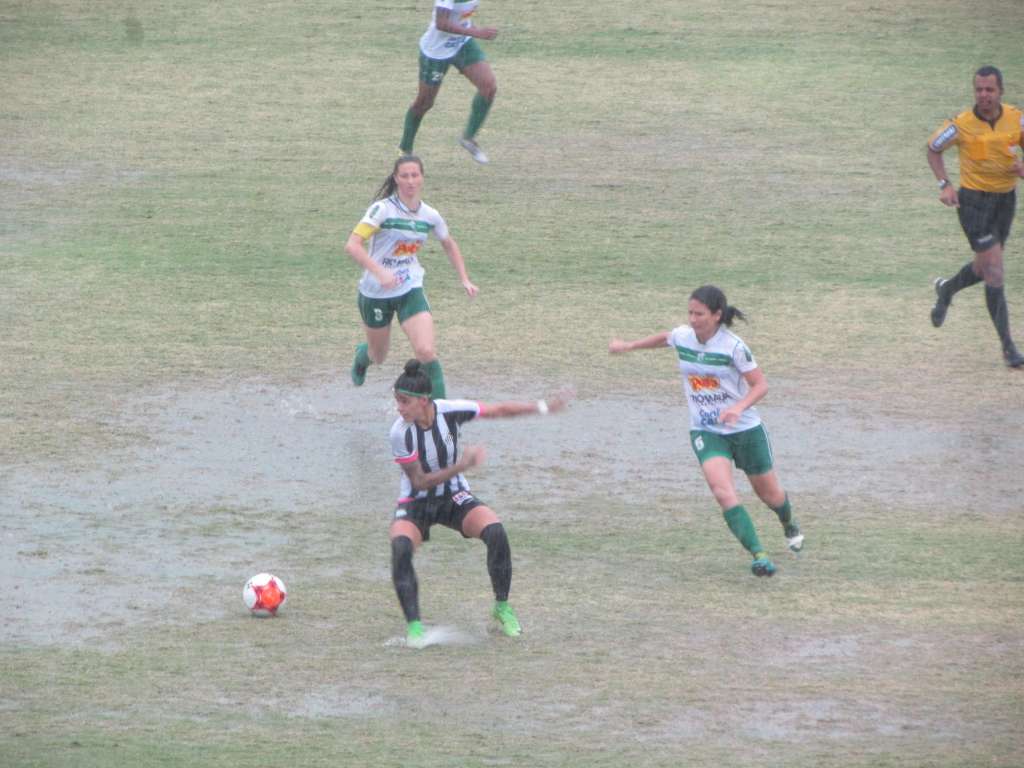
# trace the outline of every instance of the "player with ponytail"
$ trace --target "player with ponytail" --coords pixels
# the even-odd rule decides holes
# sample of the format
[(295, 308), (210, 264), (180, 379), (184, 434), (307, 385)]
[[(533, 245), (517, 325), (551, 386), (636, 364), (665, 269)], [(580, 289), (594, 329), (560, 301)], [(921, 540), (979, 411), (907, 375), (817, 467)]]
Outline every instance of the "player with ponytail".
[(461, 252), (441, 215), (421, 199), (424, 178), (422, 161), (417, 156), (407, 155), (399, 158), (378, 192), (373, 203), (349, 237), (345, 247), (347, 253), (364, 271), (358, 287), (358, 303), (367, 341), (358, 345), (351, 369), (351, 379), (356, 386), (363, 385), (369, 365), (383, 363), (389, 351), (392, 319), (396, 315), (412, 346), (414, 355), (424, 364), (436, 397), (445, 397), (445, 388), (442, 368), (436, 354), (434, 324), (423, 286), (425, 272), (417, 255), (431, 233), (439, 240), (469, 298), (475, 297), (479, 290), (469, 279)]
[(617, 354), (640, 349), (671, 347), (677, 353), (690, 415), (690, 441), (709, 487), (720, 506), (729, 529), (753, 558), (751, 569), (756, 576), (771, 576), (776, 569), (760, 541), (755, 527), (736, 490), (732, 472), (733, 463), (746, 474), (758, 497), (775, 512), (782, 526), (789, 549), (796, 553), (802, 549), (804, 538), (790, 508), (790, 502), (774, 470), (774, 459), (767, 433), (754, 406), (768, 392), (766, 379), (745, 343), (729, 329), (735, 319), (746, 319), (740, 310), (728, 304), (724, 293), (714, 285), (705, 285), (695, 290), (689, 298), (688, 311), (689, 324), (630, 342), (614, 339), (609, 343), (609, 353)]

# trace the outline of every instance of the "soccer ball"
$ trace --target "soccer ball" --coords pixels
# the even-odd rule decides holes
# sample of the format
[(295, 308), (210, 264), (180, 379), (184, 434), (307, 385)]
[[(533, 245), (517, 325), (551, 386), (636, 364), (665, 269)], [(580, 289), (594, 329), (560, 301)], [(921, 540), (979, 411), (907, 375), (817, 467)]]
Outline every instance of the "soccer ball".
[(268, 573), (259, 573), (248, 580), (243, 590), (243, 598), (246, 605), (254, 616), (263, 617), (275, 616), (279, 609), (285, 604), (287, 594), (285, 584), (277, 577)]

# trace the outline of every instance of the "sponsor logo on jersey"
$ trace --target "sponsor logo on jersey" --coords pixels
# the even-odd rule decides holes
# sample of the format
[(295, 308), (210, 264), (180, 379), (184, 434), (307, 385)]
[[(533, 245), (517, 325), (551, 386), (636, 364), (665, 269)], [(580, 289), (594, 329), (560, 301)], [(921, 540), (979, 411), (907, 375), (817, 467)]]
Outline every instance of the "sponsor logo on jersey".
[(412, 255), (416, 254), (420, 248), (420, 243), (415, 241), (411, 242), (407, 241), (398, 243), (393, 251), (393, 255), (397, 257)]
[(689, 375), (688, 380), (690, 387), (693, 392), (699, 392), (703, 390), (716, 389), (720, 388), (720, 381), (718, 377), (713, 375)]

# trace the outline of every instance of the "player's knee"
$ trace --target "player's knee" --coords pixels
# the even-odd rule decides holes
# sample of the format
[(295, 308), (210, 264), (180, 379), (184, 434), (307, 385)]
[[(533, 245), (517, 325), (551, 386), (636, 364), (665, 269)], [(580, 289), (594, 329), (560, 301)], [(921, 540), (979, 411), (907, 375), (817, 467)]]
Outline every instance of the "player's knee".
[(407, 536), (401, 535), (391, 539), (392, 563), (393, 569), (405, 563), (411, 563), (412, 558), (415, 547), (413, 541)]
[(478, 91), (485, 100), (489, 102), (493, 102), (496, 96), (497, 90), (497, 85), (495, 80), (483, 83), (479, 88)]
[(716, 500), (723, 509), (730, 508), (738, 503), (738, 497), (731, 486), (725, 484), (717, 485), (711, 485), (710, 491)]
[(508, 539), (506, 530), (501, 522), (492, 522), (481, 531), (480, 537), (489, 547), (494, 546), (508, 546)]
[(417, 344), (413, 343), (413, 350), (415, 358), (424, 364), (428, 364), (437, 359), (436, 350), (435, 346), (432, 344)]
[(434, 95), (423, 95), (416, 98), (411, 106), (411, 109), (416, 116), (422, 117), (431, 109), (434, 104)]

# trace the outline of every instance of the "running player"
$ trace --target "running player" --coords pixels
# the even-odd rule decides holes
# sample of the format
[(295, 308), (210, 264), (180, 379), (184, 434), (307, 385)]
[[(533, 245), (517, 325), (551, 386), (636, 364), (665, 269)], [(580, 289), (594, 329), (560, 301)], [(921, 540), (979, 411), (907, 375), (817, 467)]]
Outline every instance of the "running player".
[[(1001, 343), (1004, 361), (1012, 368), (1024, 367), (1024, 357), (1017, 349), (1012, 339), (1004, 287), (1003, 256), (1015, 210), (1015, 191), (1018, 178), (1024, 177), (1024, 162), (1018, 154), (1020, 147), (1024, 147), (1024, 113), (1015, 107), (1002, 104), (1003, 84), (1001, 71), (986, 65), (974, 74), (975, 106), (941, 125), (929, 139), (927, 157), (930, 167), (938, 181), (940, 201), (947, 206), (957, 208), (960, 222), (974, 256), (950, 279), (937, 278), (934, 283), (937, 298), (931, 313), (932, 324), (937, 328), (943, 324), (954, 295), (963, 289), (984, 280), (986, 305)], [(952, 145), (958, 148), (960, 171), (960, 192), (947, 177), (942, 153)]]
[(757, 576), (772, 576), (776, 569), (760, 542), (754, 525), (738, 496), (732, 474), (733, 463), (746, 474), (758, 497), (777, 513), (790, 551), (800, 552), (805, 538), (792, 514), (789, 500), (773, 468), (773, 455), (768, 437), (754, 406), (767, 392), (766, 378), (743, 341), (728, 329), (735, 318), (745, 319), (742, 312), (727, 304), (725, 294), (716, 286), (706, 285), (692, 292), (688, 305), (689, 324), (630, 342), (614, 339), (609, 343), (609, 353), (616, 354), (639, 349), (671, 347), (677, 354), (690, 416), (690, 440), (708, 485), (723, 512), (728, 527), (753, 558), (752, 571)]
[(480, 538), (487, 547), (487, 566), (496, 600), (492, 613), (504, 635), (515, 637), (521, 633), (521, 626), (508, 601), (512, 571), (510, 546), (504, 527), (494, 511), (474, 495), (463, 473), (484, 461), (484, 449), (479, 446), (460, 447), (460, 425), (477, 418), (496, 418), (553, 413), (564, 409), (572, 396), (566, 393), (533, 402), (510, 401), (488, 404), (470, 400), (431, 399), (431, 382), (419, 361), (410, 359), (393, 386), (399, 415), (389, 433), (394, 459), (402, 469), (400, 495), (390, 528), (393, 583), (407, 623), (407, 645), (422, 648), (426, 641), (419, 608), (417, 579), (413, 566), (413, 554), (417, 547), (429, 538), (431, 526), (439, 524), (460, 532), (464, 538)]
[(416, 135), (423, 117), (432, 107), (450, 65), (454, 65), (477, 89), (471, 105), (470, 115), (460, 143), (478, 163), (485, 164), (489, 161), (487, 156), (479, 147), (475, 139), (487, 116), (496, 95), (497, 85), (493, 71), (476, 39), (494, 40), (498, 32), (494, 27), (474, 27), (471, 18), (479, 4), (479, 0), (435, 0), (431, 22), (419, 43), (419, 83), (417, 95), (406, 114), (400, 148), (403, 154), (411, 154)]
[(364, 383), (367, 369), (371, 363), (382, 364), (389, 350), (392, 319), (397, 312), (399, 323), (412, 345), (414, 354), (424, 365), (433, 384), (433, 396), (442, 398), (446, 395), (442, 367), (436, 356), (433, 319), (423, 288), (424, 270), (416, 256), (431, 233), (439, 240), (469, 297), (474, 298), (479, 290), (469, 279), (460, 250), (439, 213), (421, 199), (424, 175), (422, 161), (414, 156), (402, 156), (395, 162), (393, 170), (378, 192), (373, 203), (349, 237), (345, 247), (346, 251), (364, 270), (358, 289), (358, 304), (365, 330), (367, 341), (358, 345), (351, 370), (352, 381), (358, 387)]

